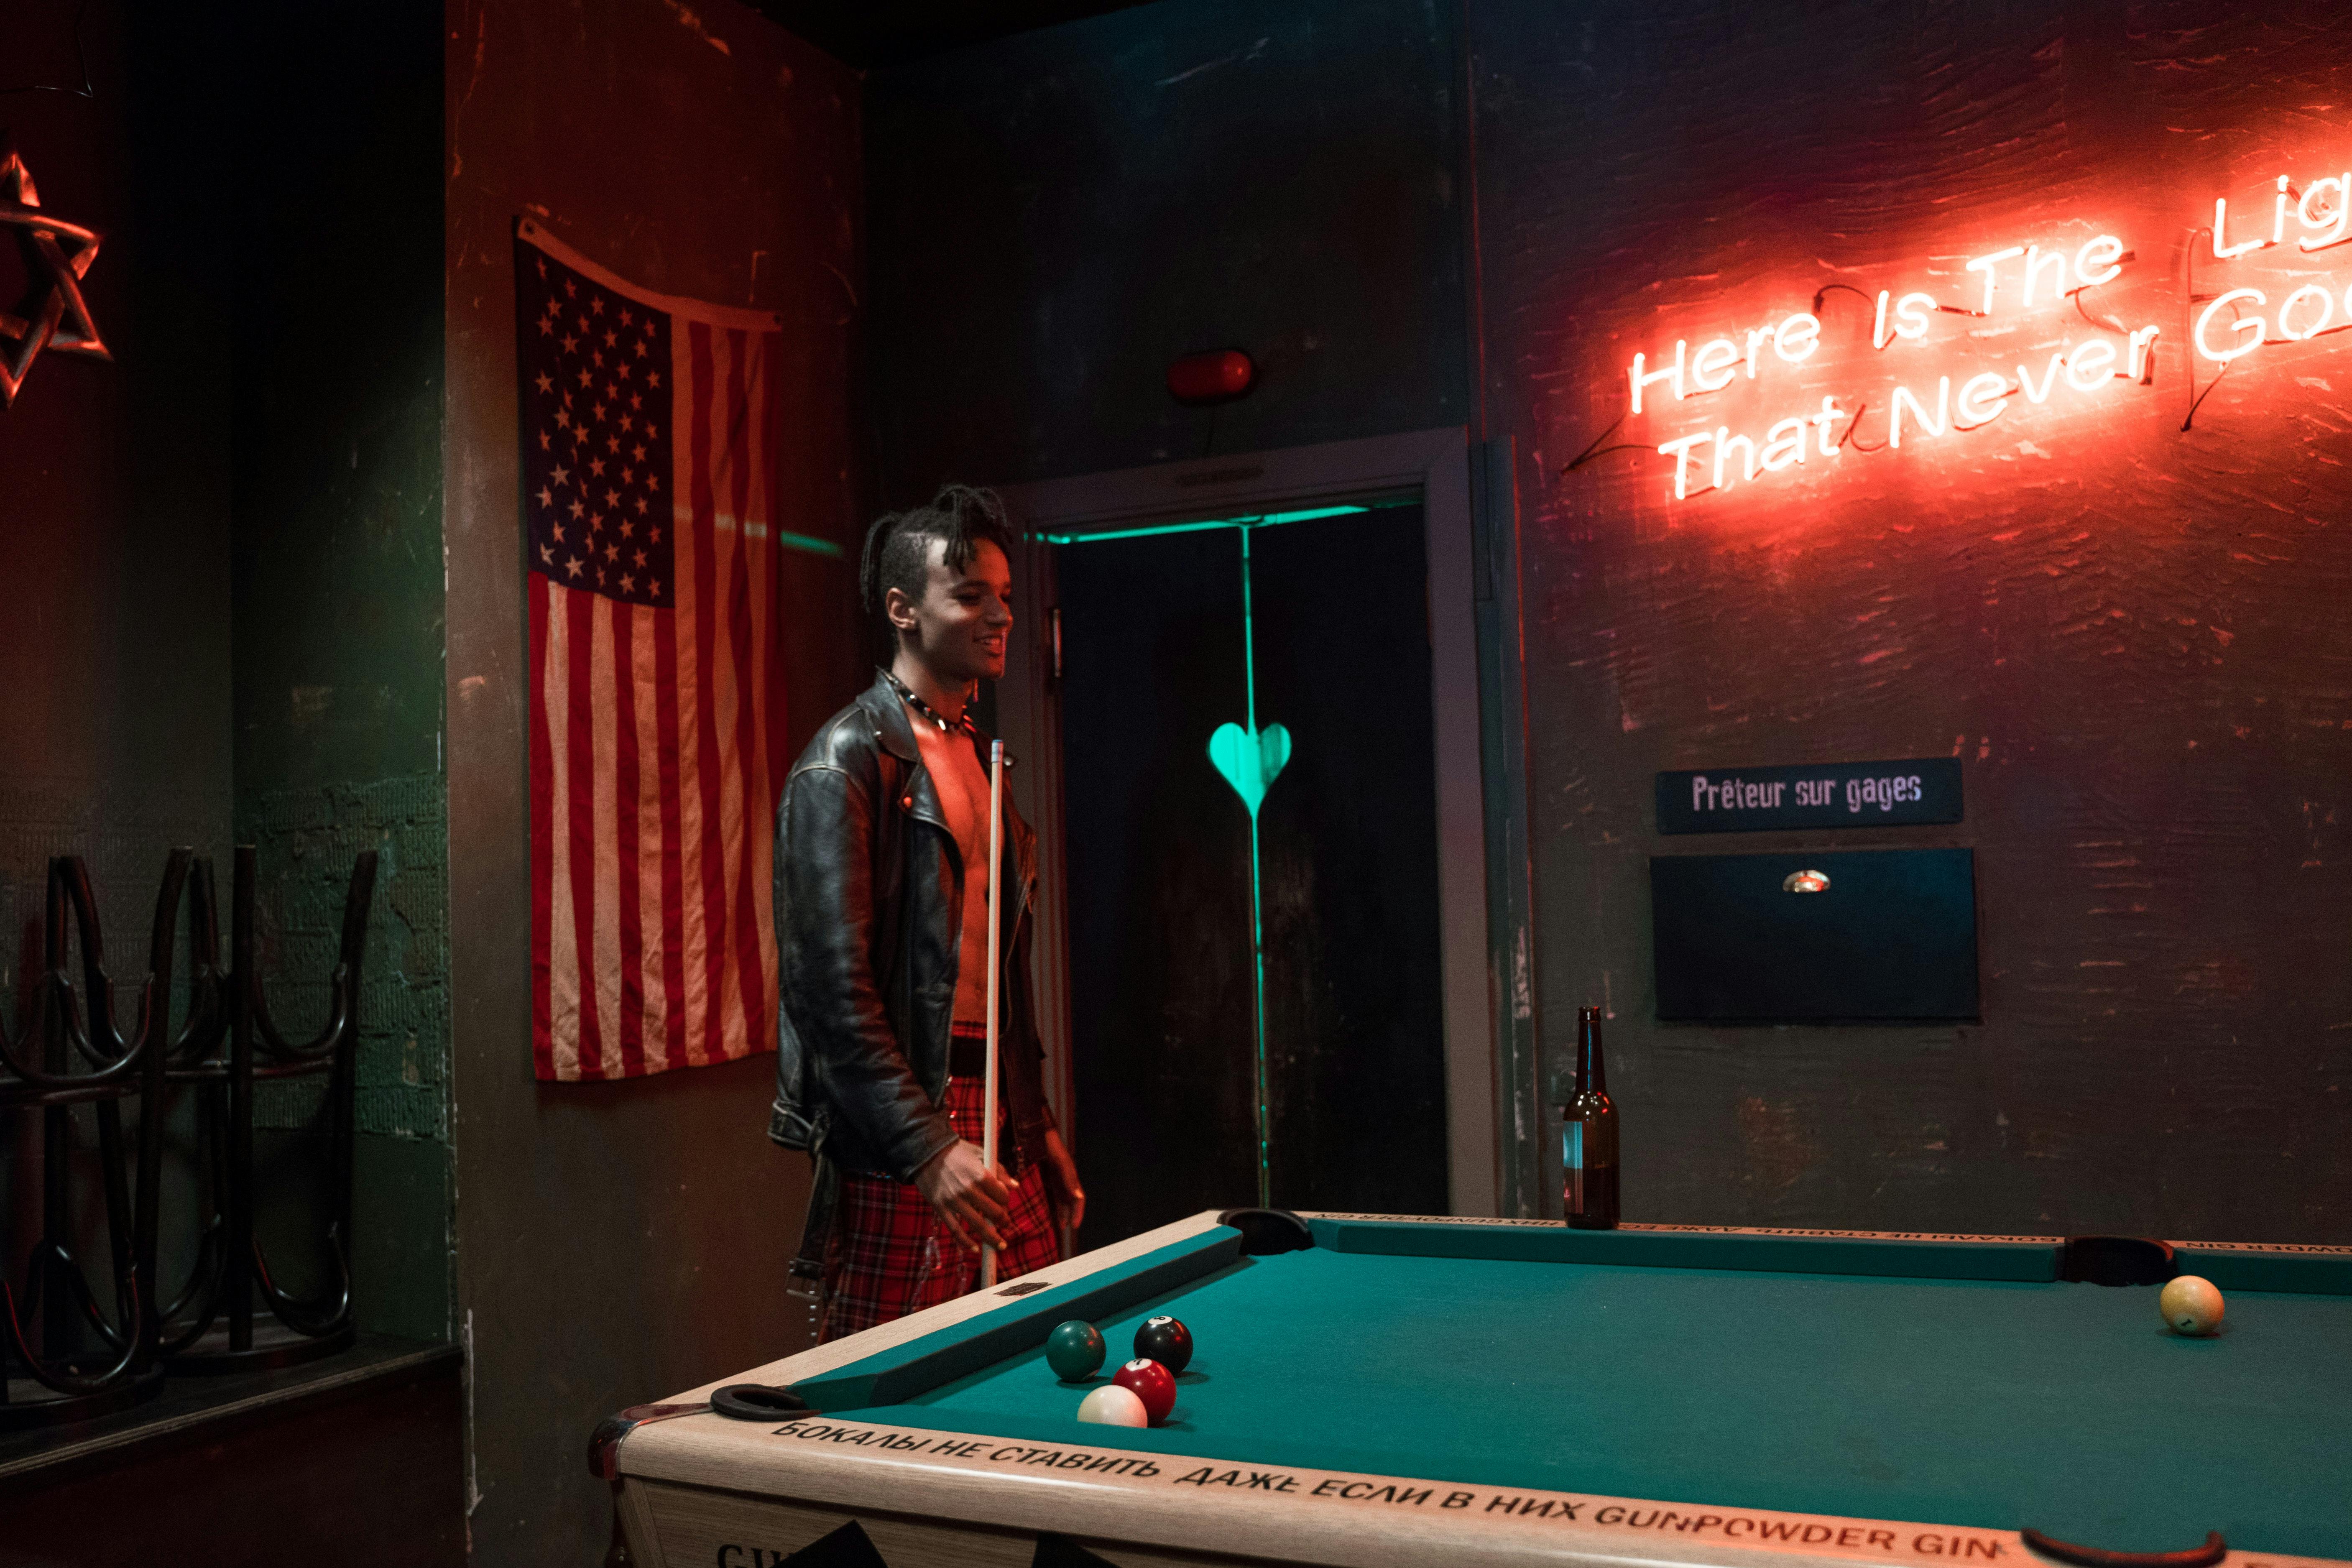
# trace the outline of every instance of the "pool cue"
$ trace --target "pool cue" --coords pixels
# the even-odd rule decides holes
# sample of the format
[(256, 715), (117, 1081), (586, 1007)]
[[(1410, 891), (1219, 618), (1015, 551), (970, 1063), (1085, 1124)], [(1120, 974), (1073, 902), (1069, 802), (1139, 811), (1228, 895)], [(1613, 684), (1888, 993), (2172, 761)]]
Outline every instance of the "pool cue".
[[(1000, 740), (991, 740), (989, 858), (987, 900), (986, 1058), (984, 1074), (983, 1164), (992, 1173), (997, 1166), (999, 1038), (999, 923), (1001, 895), (1002, 794), (1004, 743)], [(997, 1249), (983, 1243), (981, 1268), (981, 1288), (985, 1289), (996, 1283)]]

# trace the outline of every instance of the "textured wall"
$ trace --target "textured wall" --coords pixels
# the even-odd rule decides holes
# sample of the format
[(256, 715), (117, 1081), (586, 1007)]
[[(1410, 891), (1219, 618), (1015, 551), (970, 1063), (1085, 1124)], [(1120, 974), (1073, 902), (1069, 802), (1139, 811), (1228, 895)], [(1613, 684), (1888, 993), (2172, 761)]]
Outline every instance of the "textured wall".
[[(362, 785), (332, 785), (247, 796), (239, 822), (270, 874), (257, 900), (257, 937), (272, 1013), (284, 1032), (310, 1032), (327, 1013), (350, 875), (361, 852), (378, 854), (376, 893), (364, 951), (354, 1121), (361, 1133), (447, 1142), (448, 937), (446, 795), (440, 774), (425, 774)], [(257, 1097), (261, 1114), (279, 1126), (305, 1094), (298, 1083), (265, 1086)]]
[[(806, 1164), (765, 1141), (773, 1057), (611, 1084), (541, 1085), (531, 1079), (524, 600), (517, 468), (511, 224), (525, 215), (623, 276), (656, 291), (779, 310), (787, 321), (783, 459), (794, 532), (851, 541), (860, 511), (845, 390), (860, 307), (857, 84), (851, 74), (729, 0), (688, 8), (650, 0), (452, 1), (446, 11), (450, 816), (460, 1300), (473, 1359), (471, 1546), (480, 1564), (572, 1564), (596, 1560), (607, 1541), (610, 1499), (579, 1462), (580, 1445), (601, 1416), (798, 1349), (806, 1327), (783, 1286), (805, 1201)], [(798, 552), (786, 558), (787, 738), (793, 749), (862, 682), (846, 566)]]
[[(2352, 533), (2347, 533), (2352, 333), (2265, 348), (2231, 369), (2182, 431), (2189, 403), (2181, 252), (2220, 196), (2267, 235), (2273, 175), (2308, 181), (2352, 163), (2352, 53), (2333, 7), (2201, 5), (1824, 4), (1788, 13), (1694, 3), (1575, 7), (1475, 0), (1473, 20), (1488, 416), (1517, 439), (1527, 552), (1543, 1002), (1560, 1070), (1580, 1001), (1611, 1007), (1612, 1082), (1627, 1119), (1626, 1214), (1640, 1219), (2352, 1240), (2352, 974), (2343, 814), (2352, 769)], [(1970, 844), (1978, 854), (1985, 994), (1980, 1027), (1727, 1029), (1653, 1024), (1645, 857), (1664, 847), (1728, 850), (1830, 845), (1831, 837), (1758, 835), (1660, 845), (1649, 786), (1656, 770), (1948, 753), (1964, 759), (1969, 814), (1957, 829), (1835, 836), (1836, 848), (1888, 841)], [(1989, 427), (1884, 450), (1890, 387), (2031, 365), (2090, 337), (2126, 342), (2093, 318), (2161, 325), (2152, 382), (2014, 404)], [(2011, 245), (2074, 247), (2105, 231), (2137, 252), (2116, 281), (2071, 302), (1933, 318), (1924, 339), (1870, 349), (1877, 289), (1982, 305), (1966, 259)], [(1717, 425), (1752, 433), (1828, 395), (1866, 413), (1841, 453), (1675, 501), (1671, 461), (1643, 448), (1562, 471), (1589, 445), (1659, 442)], [(1624, 424), (1629, 361), (1801, 311), (1830, 284), (1818, 353), (1687, 404), (1660, 395)], [(2305, 257), (2289, 248), (2218, 267), (2201, 247), (2195, 291), (2331, 279), (2341, 323), (2352, 246)]]
[[(0, 413), (0, 565), (9, 595), (0, 626), (0, 1003), (13, 1021), (17, 965), (38, 955), (47, 858), (69, 851), (87, 858), (117, 947), (139, 956), (167, 847), (224, 844), (230, 821), (227, 412), (219, 400), (187, 399), (186, 389), (223, 363), (228, 350), (226, 222), (163, 168), (190, 96), (166, 68), (179, 42), (153, 28), (128, 34), (118, 6), (94, 4), (83, 26), (92, 93), (26, 92), (0, 96), (0, 121), (24, 155), (46, 209), (99, 230), (103, 243), (83, 288), (115, 363), (41, 355), (14, 405)], [(80, 85), (69, 11), (10, 24), (8, 81)], [(16, 310), (32, 281), (14, 237), (0, 241), (0, 310)]]
[[(885, 491), (918, 500), (940, 480), (1015, 481), (1461, 422), (1466, 388), (1453, 6), (1426, 0), (1169, 0), (877, 73), (867, 89), (874, 302), (873, 403)], [(1213, 412), (1176, 406), (1163, 388), (1168, 363), (1182, 353), (1232, 346), (1257, 360), (1261, 379), (1248, 398)]]
[[(189, 40), (166, 20), (127, 25), (123, 7), (95, 0), (82, 23), (90, 93), (29, 91), (0, 95), (0, 121), (24, 155), (46, 210), (99, 230), (103, 243), (82, 287), (115, 363), (39, 356), (13, 405), (0, 411), (0, 575), (8, 595), (0, 620), (0, 1014), (16, 1032), (22, 974), (39, 964), (47, 858), (61, 852), (82, 856), (91, 871), (121, 998), (143, 970), (148, 921), (170, 847), (224, 847), (231, 825), (228, 413), (223, 402), (186, 395), (226, 364), (231, 344), (227, 217), (172, 156), (202, 98), (186, 75)], [(0, 1266), (14, 1278), (39, 1227), (35, 1119), (9, 1116), (0, 1125)], [(70, 8), (8, 18), (5, 81), (80, 87)], [(21, 313), (31, 283), (15, 232), (0, 239), (0, 309)], [(102, 1209), (86, 1205), (83, 1257), (97, 1253)], [(180, 1247), (166, 1240), (166, 1271), (185, 1262)]]
[[(260, 959), (286, 1027), (316, 1029), (339, 934), (342, 893), (358, 852), (382, 855), (370, 931), (359, 1069), (354, 1295), (364, 1328), (434, 1340), (452, 1333), (448, 1078), (446, 784), (442, 771), (443, 578), (441, 500), (440, 52), (436, 7), (406, 1), (323, 14), (283, 3), (244, 9), (224, 71), (245, 87), (223, 130), (243, 172), (230, 195), (241, 234), (269, 237), (267, 249), (234, 272), (237, 344), (233, 392), (236, 521), (232, 552), (236, 837), (258, 848)], [(267, 1121), (294, 1126), (313, 1102), (299, 1089), (264, 1101)]]

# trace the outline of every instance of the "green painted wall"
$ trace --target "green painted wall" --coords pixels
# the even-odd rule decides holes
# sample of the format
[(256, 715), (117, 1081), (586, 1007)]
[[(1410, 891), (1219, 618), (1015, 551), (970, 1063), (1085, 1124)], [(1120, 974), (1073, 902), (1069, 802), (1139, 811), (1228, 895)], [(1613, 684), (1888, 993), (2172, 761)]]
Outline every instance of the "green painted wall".
[[(451, 1333), (447, 842), (442, 727), (440, 56), (436, 7), (406, 0), (371, 7), (245, 6), (238, 15), (235, 72), (249, 86), (232, 133), (243, 165), (232, 189), (240, 231), (268, 244), (236, 278), (235, 523), (231, 552), (236, 837), (259, 849), (261, 960), (282, 1026), (309, 1032), (323, 1016), (346, 878), (362, 849), (382, 856), (367, 952), (359, 1068), (355, 1291), (363, 1327), (429, 1339)], [(264, 1121), (294, 1126), (309, 1105), (298, 1091), (264, 1100)]]

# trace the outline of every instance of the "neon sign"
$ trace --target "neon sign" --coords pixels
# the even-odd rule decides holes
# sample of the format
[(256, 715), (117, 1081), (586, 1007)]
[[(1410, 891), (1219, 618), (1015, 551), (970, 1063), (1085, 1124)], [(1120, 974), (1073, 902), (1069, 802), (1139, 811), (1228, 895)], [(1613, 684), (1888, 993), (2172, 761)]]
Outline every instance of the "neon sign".
[[(1874, 353), (1927, 341), (1938, 313), (1989, 321), (2069, 301), (2104, 335), (2066, 342), (2043, 357), (1956, 375), (1895, 380), (1885, 394), (1886, 433), (1880, 447), (1865, 447), (1852, 439), (1868, 402), (1846, 409), (1836, 395), (1821, 395), (1820, 404), (1739, 430), (1722, 421), (1655, 443), (1654, 451), (1672, 461), (1675, 499), (1729, 489), (1811, 462), (1837, 464), (1848, 450), (1874, 453), (1985, 428), (2017, 406), (2099, 399), (2121, 383), (2152, 386), (2160, 324), (2131, 325), (2083, 309), (2083, 295), (2121, 279), (2137, 255), (2115, 233), (2098, 233), (2076, 246), (2016, 243), (1966, 259), (1969, 297), (1960, 303), (1925, 290), (1852, 290), (1873, 303), (1868, 349)], [(1803, 365), (1823, 347), (1822, 304), (1833, 283), (1814, 296), (1811, 308), (1765, 318), (1701, 340), (1677, 339), (1667, 353), (1635, 353), (1626, 371), (1627, 417), (1650, 407), (1664, 416), (1741, 382), (1766, 383), (1780, 365)], [(2243, 286), (2190, 297), (2189, 360), (2220, 367), (2266, 346), (2300, 343), (2352, 326), (2352, 284), (2304, 282), (2274, 301), (2263, 289)], [(2188, 245), (2219, 263), (2293, 243), (2300, 254), (2321, 252), (2352, 239), (2352, 170), (2297, 184), (2284, 174), (2276, 178), (2267, 233), (2233, 228), (2227, 197), (2216, 199), (2211, 226), (2194, 231)]]

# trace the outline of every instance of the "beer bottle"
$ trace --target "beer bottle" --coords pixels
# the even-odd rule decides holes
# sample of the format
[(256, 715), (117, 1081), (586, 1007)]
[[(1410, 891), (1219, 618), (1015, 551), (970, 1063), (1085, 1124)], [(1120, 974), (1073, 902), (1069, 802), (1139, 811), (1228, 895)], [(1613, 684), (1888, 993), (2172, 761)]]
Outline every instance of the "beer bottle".
[(1569, 1226), (1580, 1228), (1615, 1228), (1619, 1218), (1619, 1138), (1616, 1111), (1606, 1091), (1599, 1008), (1580, 1008), (1578, 1044), (1571, 1100), (1563, 1109), (1564, 1214)]

